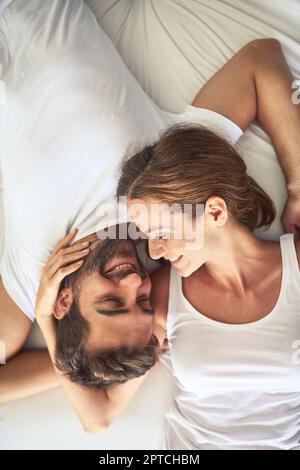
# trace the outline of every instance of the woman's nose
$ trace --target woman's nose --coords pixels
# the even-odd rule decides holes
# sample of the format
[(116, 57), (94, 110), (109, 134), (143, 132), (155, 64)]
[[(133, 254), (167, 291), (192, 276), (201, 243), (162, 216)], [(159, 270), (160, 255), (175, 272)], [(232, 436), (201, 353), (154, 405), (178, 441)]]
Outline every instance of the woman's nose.
[(136, 273), (131, 273), (124, 277), (125, 278), (120, 279), (119, 284), (120, 287), (134, 288), (135, 289), (139, 288), (143, 281), (140, 275)]
[(149, 239), (148, 244), (149, 242), (149, 253), (152, 259), (158, 259), (164, 256), (167, 252), (166, 248), (163, 242), (159, 240), (153, 240)]

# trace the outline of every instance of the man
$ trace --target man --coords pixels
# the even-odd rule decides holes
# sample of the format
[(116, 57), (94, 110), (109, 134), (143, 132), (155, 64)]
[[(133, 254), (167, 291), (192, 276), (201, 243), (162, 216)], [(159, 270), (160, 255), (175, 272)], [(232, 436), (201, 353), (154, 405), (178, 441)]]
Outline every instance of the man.
[[(4, 13), (0, 25), (10, 47), (11, 65), (6, 77), (7, 101), (1, 116), (1, 162), (4, 193), (5, 229), (5, 249), (1, 265), (1, 288), (0, 321), (1, 340), (6, 343), (8, 364), (0, 369), (0, 383), (2, 400), (12, 399), (57, 385), (57, 379), (47, 352), (18, 353), (29, 333), (35, 314), (35, 302), (42, 271), (57, 242), (74, 226), (78, 229), (77, 240), (84, 242), (85, 238), (99, 229), (99, 208), (114, 191), (116, 169), (129, 144), (154, 140), (163, 128), (178, 120), (189, 120), (208, 125), (234, 143), (255, 118), (271, 136), (288, 180), (290, 195), (285, 213), (285, 225), (294, 227), (298, 224), (299, 179), (297, 150), (299, 146), (299, 109), (291, 103), (291, 76), (277, 40), (258, 40), (246, 46), (227, 63), (200, 91), (191, 107), (178, 116), (163, 112), (149, 99), (125, 67), (109, 40), (100, 29), (88, 8), (80, 1), (26, 1), (15, 0)], [(108, 399), (109, 392), (94, 390), (87, 387), (110, 385), (99, 372), (103, 364), (103, 350), (109, 346), (113, 353), (125, 347), (135, 354), (135, 361), (149, 353), (144, 367), (138, 367), (122, 378), (114, 377), (112, 384), (141, 375), (155, 362), (157, 353), (152, 337), (154, 322), (149, 301), (150, 285), (140, 266), (122, 268), (122, 274), (113, 285), (113, 293), (123, 291), (117, 300), (125, 312), (108, 316), (107, 311), (115, 310), (117, 304), (99, 307), (95, 299), (109, 279), (109, 269), (103, 262), (102, 242), (92, 239), (92, 244), (81, 248), (91, 250), (84, 255), (93, 268), (84, 273), (86, 282), (82, 284), (79, 269), (76, 282), (59, 289), (58, 307), (52, 308), (59, 322), (67, 322), (68, 328), (74, 328), (74, 335), (57, 342), (60, 369), (80, 385), (73, 384), (65, 377), (60, 377), (86, 429), (93, 430), (103, 429), (103, 415), (99, 401)], [(42, 328), (54, 363), (55, 353), (52, 325), (47, 320)], [(128, 335), (128, 325), (135, 323), (135, 335)], [(78, 323), (69, 320), (84, 317), (78, 331)], [(129, 400), (126, 393), (120, 410)], [(84, 336), (86, 321), (90, 335)], [(68, 249), (65, 240), (59, 251)], [(74, 368), (73, 355), (80, 359)], [(130, 242), (125, 249), (134, 250)], [(81, 359), (85, 361), (83, 375)], [(106, 327), (108, 331), (105, 339), (103, 332)], [(105, 268), (101, 275), (99, 264)]]

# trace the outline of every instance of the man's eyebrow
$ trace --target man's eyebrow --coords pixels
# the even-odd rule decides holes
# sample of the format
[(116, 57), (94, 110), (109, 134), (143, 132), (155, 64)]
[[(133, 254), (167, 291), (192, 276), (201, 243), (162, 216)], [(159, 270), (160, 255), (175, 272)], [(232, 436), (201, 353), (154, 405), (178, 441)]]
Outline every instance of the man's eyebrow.
[[(121, 298), (117, 297), (113, 295), (105, 295), (97, 298), (94, 304), (97, 313), (103, 315), (110, 316), (126, 314), (130, 313), (130, 309), (123, 308), (107, 309), (99, 306), (99, 304), (103, 304), (108, 301), (116, 301), (120, 303), (120, 306), (125, 305), (124, 300)], [(152, 315), (153, 317), (154, 313), (154, 309), (150, 306), (150, 308), (145, 308), (141, 307), (145, 314)]]
[(130, 311), (127, 309), (96, 309), (97, 313), (102, 315), (109, 316), (120, 315), (124, 314), (128, 314)]
[[(96, 310), (98, 314), (102, 315), (109, 316), (119, 315), (126, 314), (130, 313), (130, 310), (126, 309), (101, 309), (97, 308)], [(146, 309), (143, 309), (144, 313), (153, 316), (154, 314), (154, 309), (150, 308)]]
[(100, 303), (102, 303), (110, 301), (115, 301), (121, 303), (119, 304), (124, 304), (124, 299), (115, 295), (116, 294), (110, 293), (112, 294), (107, 294), (96, 298), (95, 301), (95, 305), (97, 305)]

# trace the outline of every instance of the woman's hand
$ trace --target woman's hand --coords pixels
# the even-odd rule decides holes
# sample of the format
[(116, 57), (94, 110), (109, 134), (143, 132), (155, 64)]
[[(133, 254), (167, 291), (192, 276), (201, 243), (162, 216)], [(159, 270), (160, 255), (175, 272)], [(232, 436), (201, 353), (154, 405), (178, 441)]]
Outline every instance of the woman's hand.
[(36, 304), (35, 308), (37, 320), (44, 318), (48, 318), (52, 317), (54, 307), (58, 294), (61, 283), (65, 277), (78, 270), (83, 265), (84, 259), (89, 253), (89, 245), (97, 239), (97, 235), (95, 234), (86, 237), (70, 246), (70, 242), (73, 240), (77, 233), (77, 228), (68, 234), (64, 239), (57, 244), (51, 257), (43, 270), (39, 288), (36, 300)]
[(286, 233), (294, 233), (297, 240), (300, 240), (300, 191), (293, 193), (289, 193), (281, 219), (282, 225)]

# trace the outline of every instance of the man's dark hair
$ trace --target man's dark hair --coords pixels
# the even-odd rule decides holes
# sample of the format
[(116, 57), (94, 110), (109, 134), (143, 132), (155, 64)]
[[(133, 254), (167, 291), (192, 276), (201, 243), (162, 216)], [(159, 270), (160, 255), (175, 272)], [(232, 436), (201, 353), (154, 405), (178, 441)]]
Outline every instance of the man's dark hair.
[(57, 332), (56, 355), (56, 367), (72, 381), (80, 384), (86, 387), (102, 389), (110, 387), (113, 385), (123, 383), (131, 379), (144, 375), (158, 360), (160, 346), (158, 340), (153, 334), (149, 342), (145, 347), (133, 349), (125, 347), (115, 349), (95, 350), (88, 350), (85, 346), (85, 342), (89, 332), (89, 324), (85, 318), (81, 315), (76, 301), (74, 301), (68, 314), (62, 320), (56, 320)]

